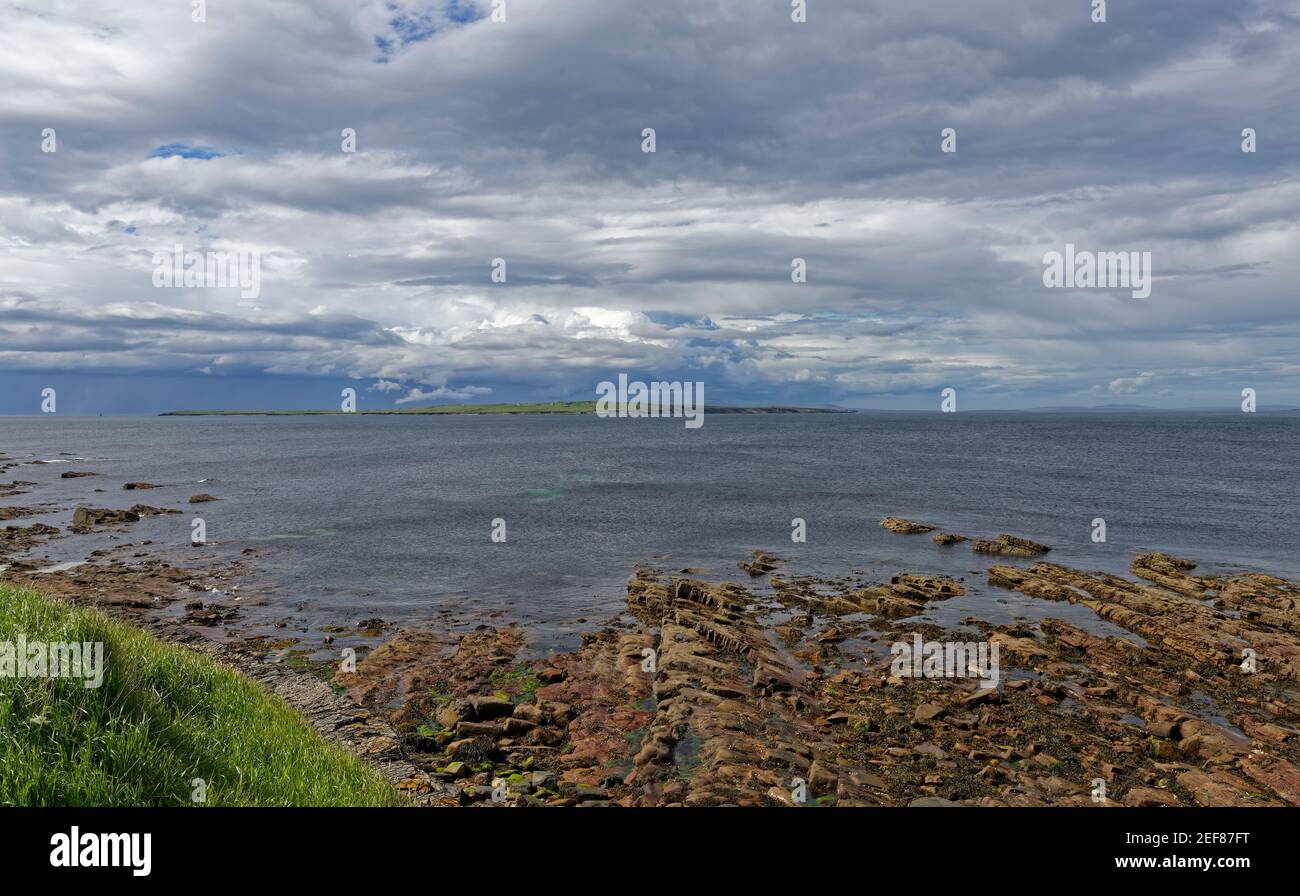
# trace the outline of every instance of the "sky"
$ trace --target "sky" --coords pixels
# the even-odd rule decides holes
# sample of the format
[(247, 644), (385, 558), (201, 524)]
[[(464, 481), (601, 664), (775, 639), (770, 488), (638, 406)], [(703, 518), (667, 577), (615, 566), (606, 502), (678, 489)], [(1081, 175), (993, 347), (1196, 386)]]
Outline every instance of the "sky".
[[(1300, 405), (1300, 0), (1127, 0), (1110, 2), (1100, 23), (1092, 0), (807, 0), (805, 22), (789, 0), (411, 0), (244, 0), (194, 5), (190, 0), (0, 2), (0, 414), (40, 413), (42, 389), (55, 388), (61, 414), (153, 413), (176, 408), (334, 408), (350, 386), (363, 410), (435, 403), (594, 399), (597, 382), (616, 378), (703, 381), (709, 403), (938, 409), (943, 388), (957, 389), (959, 409), (1112, 404), (1235, 408), (1250, 387), (1262, 405)], [(1150, 252), (1151, 290), (1047, 287), (1043, 258), (1069, 245), (1088, 252)], [(258, 288), (160, 282), (161, 257), (178, 245), (195, 254), (226, 253), (258, 267)], [(793, 260), (804, 259), (806, 282), (793, 282)], [(1255, 152), (1243, 152), (1244, 129), (1254, 129)]]

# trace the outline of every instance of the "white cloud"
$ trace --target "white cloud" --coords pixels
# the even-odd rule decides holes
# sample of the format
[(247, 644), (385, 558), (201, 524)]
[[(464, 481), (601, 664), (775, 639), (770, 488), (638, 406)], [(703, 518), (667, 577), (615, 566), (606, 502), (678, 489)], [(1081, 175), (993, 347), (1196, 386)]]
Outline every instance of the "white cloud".
[(1116, 378), (1109, 383), (1108, 390), (1111, 395), (1133, 395), (1138, 394), (1151, 384), (1155, 377), (1154, 372), (1144, 372), (1134, 377), (1122, 378)]
[[(1300, 76), (1297, 19), (1265, 3), (1192, 0), (1174, 21), (1154, 2), (1136, 2), (1101, 34), (1053, 1), (933, 4), (922, 23), (911, 9), (826, 0), (800, 31), (782, 13), (728, 0), (645, 4), (547, 0), (512, 5), (509, 24), (454, 24), (438, 6), (435, 32), (376, 65), (376, 37), (408, 32), (380, 0), (299, 5), (260, 0), (211, 7), (204, 26), (141, 1), (66, 2), (39, 13), (19, 3), (0, 6), (10, 51), (0, 58), (0, 153), (0, 370), (355, 377), (404, 402), (531, 389), (584, 394), (612, 369), (705, 374), (718, 400), (751, 394), (862, 404), (959, 385), (997, 400), (1036, 395), (1137, 394), (1155, 381), (1177, 401), (1225, 392), (1242, 377), (1300, 401), (1293, 378), (1300, 334), (1293, 286), (1300, 274), (1300, 124), (1290, 112), (1290, 88)], [(1041, 253), (1070, 241), (1085, 248), (1152, 251), (1156, 279), (1152, 297), (1041, 288)], [(153, 289), (151, 253), (179, 242), (197, 249), (258, 250), (263, 263), (261, 296), (250, 302), (234, 291)], [(159, 145), (212, 146), (219, 159), (148, 158)], [(1240, 126), (1260, 129), (1260, 153), (1237, 152)], [(958, 128), (958, 154), (938, 153), (940, 128)], [(643, 126), (658, 128), (659, 153), (638, 151)], [(60, 152), (40, 153), (39, 133), (56, 126)], [(808, 283), (790, 283), (790, 260), (807, 259)], [(356, 128), (359, 152), (340, 152), (341, 128)], [(494, 257), (508, 259), (508, 283), (488, 279)]]
[(487, 396), (493, 391), (489, 388), (477, 387), (450, 388), (445, 385), (429, 389), (412, 389), (403, 397), (397, 400), (397, 405), (422, 401), (459, 401)]

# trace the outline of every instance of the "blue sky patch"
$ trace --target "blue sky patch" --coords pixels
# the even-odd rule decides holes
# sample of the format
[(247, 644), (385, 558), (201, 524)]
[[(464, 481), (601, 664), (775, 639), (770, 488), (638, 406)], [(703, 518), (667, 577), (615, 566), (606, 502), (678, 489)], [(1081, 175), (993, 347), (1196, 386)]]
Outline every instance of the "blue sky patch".
[(179, 157), (189, 159), (198, 159), (205, 160), (222, 157), (226, 154), (210, 148), (195, 146), (186, 142), (177, 142), (160, 146), (150, 153), (148, 158), (160, 158)]
[(413, 44), (425, 41), (441, 30), (471, 23), (486, 16), (473, 0), (445, 0), (438, 4), (427, 5), (419, 9), (410, 9), (396, 3), (388, 3), (387, 8), (393, 14), (388, 23), (390, 32), (376, 35), (374, 41), (379, 53), (375, 62), (388, 63), (397, 52)]

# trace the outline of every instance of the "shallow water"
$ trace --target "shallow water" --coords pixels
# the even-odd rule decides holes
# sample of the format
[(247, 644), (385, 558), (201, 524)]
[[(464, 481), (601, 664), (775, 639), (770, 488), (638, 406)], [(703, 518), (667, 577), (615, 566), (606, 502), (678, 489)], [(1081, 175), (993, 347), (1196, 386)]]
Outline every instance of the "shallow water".
[[(151, 539), (189, 556), (190, 518), (200, 514), (208, 525), (208, 553), (230, 558), (256, 547), (255, 581), (272, 588), (272, 604), (245, 610), (252, 622), (288, 617), (312, 625), (379, 617), (401, 623), (427, 620), (444, 610), (450, 623), (471, 626), (493, 619), (527, 622), (534, 651), (573, 646), (577, 635), (622, 609), (626, 581), (639, 561), (750, 581), (735, 565), (757, 547), (790, 560), (782, 573), (883, 579), (904, 570), (962, 577), (973, 593), (933, 606), (924, 618), (952, 627), (971, 614), (1002, 623), (1018, 617), (1090, 619), (1091, 630), (1118, 635), (1088, 611), (986, 587), (983, 572), (995, 559), (972, 554), (968, 545), (936, 547), (927, 536), (894, 535), (877, 526), (883, 515), (904, 516), (974, 536), (1015, 533), (1054, 545), (1050, 561), (1124, 573), (1135, 552), (1161, 550), (1199, 560), (1203, 571), (1249, 568), (1300, 579), (1300, 477), (1295, 476), (1300, 415), (935, 414), (710, 416), (702, 429), (686, 430), (679, 420), (606, 420), (593, 417), (523, 416), (502, 417), (0, 418), (0, 449), (15, 459), (63, 462), (15, 467), (1, 477), (37, 481), (40, 487), (0, 504), (62, 503), (69, 509), (20, 521), (68, 525), (71, 505), (99, 487), (96, 506), (127, 507), (137, 502), (184, 508), (182, 516), (147, 518), (129, 528), (121, 540)], [(104, 537), (71, 535), (41, 551), (57, 561), (80, 558)], [(791, 544), (791, 518), (807, 520), (808, 543)], [(133, 479), (165, 484), (163, 489), (125, 492), (120, 484)], [(1092, 543), (1090, 522), (1106, 519), (1108, 542)], [(97, 479), (60, 480), (68, 468), (105, 473)], [(183, 502), (196, 492), (211, 492), (222, 500), (192, 507)], [(493, 518), (506, 520), (506, 544), (490, 541)]]

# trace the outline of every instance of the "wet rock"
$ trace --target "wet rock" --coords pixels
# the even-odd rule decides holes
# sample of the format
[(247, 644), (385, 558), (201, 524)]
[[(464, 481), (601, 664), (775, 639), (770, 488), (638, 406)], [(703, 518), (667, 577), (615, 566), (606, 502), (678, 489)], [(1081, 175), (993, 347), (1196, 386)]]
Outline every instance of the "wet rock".
[(128, 482), (123, 485), (123, 490), (144, 490), (162, 487), (160, 485), (144, 482)]
[[(401, 703), (434, 690), (438, 675), (430, 668), (448, 644), (448, 638), (430, 633), (411, 630), (404, 631), (376, 648), (359, 661), (354, 672), (335, 676), (335, 680), (347, 689), (354, 699), (363, 704), (377, 706), (387, 704)], [(421, 713), (426, 720), (433, 712)], [(415, 707), (417, 713), (424, 707)]]
[(449, 744), (447, 750), (447, 755), (453, 759), (472, 764), (478, 764), (493, 759), (497, 754), (496, 745), (490, 737), (476, 736), (456, 740)]
[(455, 729), (456, 737), (462, 739), (466, 738), (485, 737), (495, 740), (504, 736), (506, 732), (502, 725), (488, 722), (461, 721), (457, 723)]
[(1255, 793), (1250, 783), (1228, 772), (1219, 770), (1208, 772), (1197, 770), (1190, 770), (1176, 776), (1178, 783), (1191, 793), (1193, 800), (1200, 806), (1216, 806), (1239, 807), (1277, 804)]
[(1150, 745), (1151, 756), (1169, 762), (1176, 762), (1185, 758), (1183, 753), (1177, 743), (1169, 740), (1164, 740), (1156, 739)]
[(927, 703), (919, 705), (914, 712), (913, 717), (914, 721), (919, 722), (928, 722), (936, 719), (943, 715), (945, 711), (945, 707), (941, 705), (933, 703)]
[(1284, 758), (1258, 754), (1254, 754), (1240, 760), (1240, 768), (1250, 778), (1273, 791), (1284, 801), (1293, 806), (1300, 806), (1300, 768)]
[(510, 701), (498, 698), (494, 696), (478, 696), (469, 698), (469, 704), (475, 719), (482, 721), (511, 716), (516, 706)]
[(60, 535), (59, 530), (55, 527), (43, 524), (35, 524), (27, 527), (19, 526), (7, 526), (0, 530), (0, 549), (5, 553), (22, 551), (33, 547), (45, 537)]
[(537, 723), (514, 717), (506, 719), (504, 724), (505, 732), (509, 737), (521, 737), (526, 736), (529, 732), (538, 727)]
[(561, 702), (548, 702), (543, 707), (549, 716), (556, 721), (561, 723), (568, 722), (573, 716), (573, 712), (572, 708), (569, 704)]
[(809, 764), (807, 782), (815, 794), (834, 793), (837, 789), (839, 777), (839, 769), (834, 765), (820, 760), (816, 760)]
[(755, 550), (749, 560), (740, 562), (739, 566), (747, 572), (750, 576), (757, 577), (768, 574), (776, 569), (781, 560), (761, 550)]
[(463, 788), (462, 793), (468, 801), (473, 802), (493, 801), (495, 788), (490, 785), (475, 785)]
[(160, 515), (179, 514), (181, 511), (175, 509), (155, 507), (141, 504), (134, 504), (129, 511), (136, 514), (140, 517)]
[(918, 755), (936, 760), (941, 761), (947, 758), (947, 753), (935, 743), (924, 743), (914, 748), (914, 752)]
[(72, 531), (79, 533), (85, 533), (93, 530), (95, 526), (125, 524), (139, 521), (140, 517), (138, 512), (131, 510), (117, 510), (79, 506), (74, 511), (72, 526)]
[(1279, 744), (1285, 743), (1297, 737), (1298, 732), (1294, 729), (1268, 722), (1264, 722), (1248, 719), (1244, 726), (1247, 733), (1253, 738), (1264, 740)]
[(512, 714), (514, 718), (526, 721), (534, 725), (538, 725), (544, 722), (546, 714), (544, 710), (539, 706), (532, 704), (519, 704), (513, 708)]
[(560, 788), (561, 794), (574, 798), (579, 802), (608, 801), (610, 794), (605, 788), (591, 785), (563, 783)]
[(960, 701), (963, 707), (969, 708), (979, 706), (983, 704), (1001, 702), (1002, 698), (1002, 693), (995, 687), (990, 688), (980, 688), (964, 698)]
[(60, 478), (65, 479), (72, 479), (97, 476), (98, 474), (93, 472), (79, 471), (66, 471), (62, 473)]
[(978, 553), (993, 554), (1016, 557), (1032, 557), (1047, 553), (1052, 549), (1048, 546), (1026, 539), (1000, 533), (995, 540), (977, 540), (972, 543), (972, 550)]
[(1179, 724), (1175, 721), (1158, 721), (1148, 724), (1147, 731), (1152, 737), (1161, 738), (1169, 738), (1175, 740), (1179, 740), (1181, 736), (1181, 730)]
[(452, 701), (439, 708), (434, 718), (440, 726), (449, 730), (455, 730), (458, 724), (467, 720), (469, 709), (463, 701)]
[[(1068, 601), (1089, 607), (1100, 617), (1139, 634), (1151, 644), (1181, 655), (1196, 666), (1207, 661), (1224, 671), (1240, 668), (1243, 645), (1253, 645), (1258, 655), (1271, 655), (1271, 662), (1259, 663), (1256, 674), (1266, 679), (1300, 680), (1300, 639), (1297, 634), (1295, 585), (1279, 580), (1262, 580), (1253, 574), (1208, 578), (1187, 576), (1188, 562), (1161, 555), (1143, 555), (1133, 562), (1137, 574), (1161, 580), (1158, 586), (1141, 585), (1108, 574), (1090, 574), (1049, 563), (1038, 563), (1026, 570), (1009, 567), (990, 567), (989, 582), (1048, 600)], [(1205, 601), (1210, 592), (1218, 595), (1218, 602), (1232, 609), (1253, 608), (1255, 617), (1230, 617)]]
[[(0, 483), (0, 497), (11, 497), (24, 494), (37, 483), (26, 481), (14, 480), (6, 483)], [(0, 471), (8, 467), (0, 466)]]
[(1150, 807), (1177, 806), (1182, 805), (1177, 797), (1168, 791), (1144, 786), (1135, 786), (1128, 791), (1121, 800), (1123, 805), (1131, 807)]
[(899, 518), (889, 517), (880, 520), (880, 525), (890, 531), (900, 534), (921, 534), (934, 531), (936, 527)]
[(216, 497), (205, 493), (201, 493), (190, 496), (187, 503), (194, 504), (205, 503), (218, 500)]
[[(895, 679), (879, 647), (900, 636), (889, 620), (923, 615), (928, 604), (964, 592), (961, 583), (933, 576), (901, 574), (882, 584), (773, 576), (769, 588), (750, 590), (734, 582), (713, 583), (639, 569), (628, 584), (628, 616), (584, 636), (580, 649), (547, 658), (530, 694), (519, 694), (481, 719), (468, 700), (500, 689), (528, 668), (511, 664), (514, 650), (502, 628), (442, 638), (426, 660), (431, 671), (423, 689), (440, 694), (436, 711), (418, 689), (394, 720), (426, 722), (445, 706), (463, 706), (451, 752), (480, 751), (482, 757), (449, 759), (521, 774), (533, 792), (516, 787), (511, 802), (535, 799), (557, 805), (790, 805), (792, 780), (804, 778), (814, 799), (839, 805), (916, 805), (1091, 806), (1091, 778), (1102, 776), (1125, 805), (1279, 805), (1300, 799), (1300, 773), (1291, 760), (1296, 713), (1286, 687), (1300, 655), (1299, 585), (1256, 574), (1194, 576), (1194, 563), (1145, 554), (1134, 563), (1141, 582), (1038, 562), (1027, 568), (994, 566), (988, 580), (1035, 598), (1076, 604), (1144, 640), (1099, 634), (1049, 615), (1036, 625), (996, 625), (971, 616), (960, 634), (908, 619), (925, 640), (976, 640), (971, 627), (1001, 648), (1003, 690), (977, 687), (975, 679)], [(1262, 660), (1258, 674), (1239, 669), (1244, 644), (1255, 646)], [(544, 769), (564, 791), (560, 797), (531, 776)], [(843, 637), (875, 645), (855, 657)], [(642, 666), (647, 649), (657, 661), (649, 671)], [(578, 785), (604, 791), (579, 796)]]
[(48, 510), (38, 507), (20, 507), (10, 506), (8, 507), (0, 507), (0, 520), (7, 520), (36, 515), (48, 512)]
[(216, 627), (236, 618), (239, 614), (236, 607), (211, 604), (205, 606), (200, 602), (187, 603), (187, 612), (182, 618), (182, 623), (201, 627)]
[(826, 610), (840, 614), (866, 612), (889, 618), (896, 618), (917, 615), (923, 612), (926, 604), (933, 600), (943, 600), (966, 593), (964, 587), (954, 580), (929, 576), (903, 574), (892, 576), (888, 585), (875, 585), (847, 592), (827, 603)]

